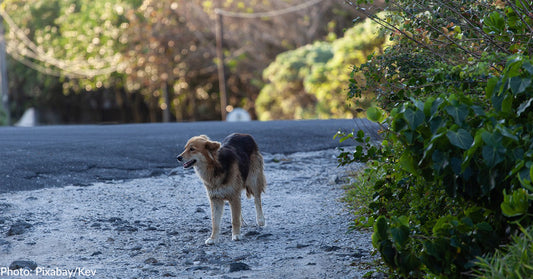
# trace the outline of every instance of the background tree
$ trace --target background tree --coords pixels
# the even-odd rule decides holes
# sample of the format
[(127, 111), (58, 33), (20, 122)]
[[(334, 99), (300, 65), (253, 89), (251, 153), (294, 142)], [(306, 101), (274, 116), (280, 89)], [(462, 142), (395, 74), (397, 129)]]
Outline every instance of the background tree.
[[(124, 11), (129, 9), (139, 1), (62, 1), (14, 1), (3, 1), (4, 18), (8, 26), (6, 37), (8, 52), (13, 60), (8, 60), (9, 74), (9, 81), (12, 103), (12, 110), (16, 116), (20, 116), (25, 109), (31, 106), (41, 108), (43, 118), (49, 115), (51, 119), (41, 119), (46, 122), (84, 122), (104, 121), (102, 109), (114, 106), (124, 107), (129, 98), (122, 89), (122, 75), (114, 73), (121, 68), (121, 52), (124, 48), (124, 38), (122, 34), (127, 26)], [(124, 121), (131, 116), (123, 116)], [(55, 113), (45, 113), (51, 110)]]
[[(4, 2), (5, 11), (14, 18), (7, 35), (10, 52), (17, 61), (10, 61), (10, 82), (15, 118), (21, 115), (25, 107), (38, 106), (43, 110), (62, 111), (61, 121), (81, 121), (94, 122), (110, 120), (125, 122), (162, 121), (164, 111), (170, 112), (167, 118), (182, 120), (219, 119), (218, 81), (216, 69), (214, 27), (215, 7), (246, 15), (256, 12), (277, 10), (296, 5), (302, 1), (269, 0), (258, 3), (254, 1), (159, 1), (122, 0), (102, 1), (71, 0), (65, 1), (24, 1), (14, 0)], [(252, 18), (224, 16), (224, 48), (228, 73), (229, 105), (247, 108), (254, 115), (254, 102), (262, 85), (261, 72), (278, 53), (321, 39), (330, 34), (340, 34), (353, 17), (344, 7), (343, 1), (325, 1), (294, 13), (272, 17)], [(109, 111), (109, 117), (98, 116), (104, 111)], [(24, 37), (35, 44), (28, 43)]]
[[(280, 52), (341, 31), (341, 27), (348, 24), (350, 16), (339, 8), (342, 4), (335, 2), (325, 2), (299, 12), (280, 16), (259, 18), (246, 18), (246, 15), (264, 11), (278, 10), (297, 3), (275, 0), (271, 0), (259, 5), (253, 1), (221, 1), (217, 4), (212, 1), (145, 1), (141, 7), (135, 11), (130, 12), (129, 17), (131, 25), (128, 31), (129, 43), (128, 60), (128, 83), (133, 90), (151, 91), (144, 94), (154, 101), (154, 105), (165, 107), (170, 104), (176, 119), (194, 119), (201, 120), (218, 118), (220, 101), (216, 65), (214, 29), (215, 9), (218, 4), (223, 9), (237, 14), (223, 16), (225, 63), (227, 67), (227, 85), (230, 105), (242, 107), (254, 113), (254, 101), (262, 85), (261, 76), (262, 69)], [(168, 100), (156, 100), (164, 98), (160, 88), (167, 88)], [(326, 19), (330, 20), (329, 28), (326, 28)]]
[(350, 68), (345, 65), (359, 65), (366, 62), (367, 56), (373, 53), (380, 53), (385, 44), (386, 36), (378, 32), (379, 26), (370, 20), (366, 20), (345, 31), (343, 37), (327, 42), (317, 42), (278, 55), (275, 61), (264, 70), (263, 76), (267, 83), (261, 91), (256, 104), (260, 120), (281, 119), (328, 118), (335, 117), (339, 118), (356, 116), (358, 109), (366, 108), (374, 98), (373, 91), (367, 91), (358, 100), (358, 104), (352, 105), (346, 102), (346, 93), (348, 89), (349, 80), (353, 78), (363, 80), (362, 74), (350, 77)]
[(128, 11), (128, 17), (130, 25), (125, 35), (128, 39), (128, 49), (125, 53), (124, 57), (127, 62), (126, 74), (127, 78), (127, 88), (131, 91), (140, 91), (151, 106), (151, 121), (157, 121), (156, 113), (160, 110), (167, 110), (173, 108), (173, 113), (178, 120), (188, 119), (194, 120), (198, 114), (208, 116), (204, 120), (213, 116), (210, 112), (216, 105), (216, 95), (208, 93), (216, 82), (215, 67), (213, 62), (214, 52), (214, 35), (209, 27), (212, 22), (197, 1), (145, 1), (138, 9)]

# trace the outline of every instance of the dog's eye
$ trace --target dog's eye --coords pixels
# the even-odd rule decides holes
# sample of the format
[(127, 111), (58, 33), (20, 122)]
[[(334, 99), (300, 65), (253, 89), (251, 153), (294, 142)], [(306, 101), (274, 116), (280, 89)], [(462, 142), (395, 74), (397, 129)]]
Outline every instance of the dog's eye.
[(194, 151), (196, 149), (194, 147), (190, 147), (190, 151)]

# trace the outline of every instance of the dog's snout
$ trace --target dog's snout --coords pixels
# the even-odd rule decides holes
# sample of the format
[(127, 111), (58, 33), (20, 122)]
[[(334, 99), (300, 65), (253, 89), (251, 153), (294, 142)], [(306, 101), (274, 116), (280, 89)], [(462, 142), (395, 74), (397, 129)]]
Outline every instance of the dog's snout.
[(179, 155), (177, 156), (177, 160), (181, 162), (183, 159), (183, 157)]

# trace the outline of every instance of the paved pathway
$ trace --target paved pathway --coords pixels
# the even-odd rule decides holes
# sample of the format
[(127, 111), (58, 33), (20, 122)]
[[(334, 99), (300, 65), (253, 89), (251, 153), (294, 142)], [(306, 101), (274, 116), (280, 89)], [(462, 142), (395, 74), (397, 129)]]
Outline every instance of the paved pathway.
[[(195, 135), (205, 134), (216, 140), (221, 140), (227, 135), (234, 132), (251, 133), (256, 139), (262, 152), (284, 154), (297, 152), (329, 149), (339, 146), (338, 141), (332, 139), (337, 130), (350, 131), (357, 129), (363, 129), (376, 138), (377, 125), (364, 119), (342, 119), (340, 120), (319, 120), (251, 122), (204, 122), (157, 124), (103, 125), (69, 126), (45, 126), (29, 128), (0, 127), (0, 193), (11, 191), (29, 190), (71, 185), (89, 185), (93, 182), (156, 176), (165, 173), (177, 165), (175, 158), (188, 138)], [(354, 144), (347, 141), (343, 145)]]

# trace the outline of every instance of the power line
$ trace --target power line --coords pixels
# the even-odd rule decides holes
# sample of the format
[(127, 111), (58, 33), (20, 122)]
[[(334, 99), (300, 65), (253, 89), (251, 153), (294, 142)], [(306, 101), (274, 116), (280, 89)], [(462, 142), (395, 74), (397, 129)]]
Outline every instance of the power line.
[(252, 19), (256, 18), (273, 17), (295, 12), (302, 10), (317, 4), (324, 0), (312, 0), (310, 1), (283, 9), (265, 12), (249, 13), (244, 13), (228, 11), (220, 9), (219, 8), (215, 9), (215, 13), (221, 15), (229, 17), (238, 18), (245, 18)]
[(220, 107), (222, 120), (226, 120), (227, 108), (227, 97), (226, 78), (224, 62), (224, 55), (222, 47), (223, 43), (223, 16), (237, 18), (254, 19), (259, 18), (274, 17), (303, 10), (319, 3), (324, 0), (312, 0), (307, 2), (293, 6), (288, 7), (283, 9), (265, 12), (249, 13), (243, 13), (227, 11), (217, 8), (215, 9), (216, 21), (216, 53), (218, 61), (217, 68), (219, 82), (220, 98)]
[[(116, 54), (106, 59), (91, 59), (90, 61), (81, 61), (77, 62), (66, 60), (61, 60), (47, 54), (41, 47), (37, 45), (28, 38), (25, 33), (11, 18), (2, 5), (0, 8), (0, 14), (3, 18), (9, 27), (9, 31), (18, 42), (13, 40), (8, 40), (6, 49), (9, 54), (15, 59), (21, 63), (36, 70), (48, 75), (59, 76), (63, 75), (68, 77), (77, 78), (91, 78), (96, 76), (109, 74), (117, 71), (120, 67), (120, 55)], [(237, 18), (245, 18), (252, 19), (257, 18), (274, 17), (303, 10), (319, 3), (324, 0), (312, 0), (307, 2), (282, 9), (273, 11), (252, 13), (244, 13), (228, 11), (216, 8), (215, 13), (222, 16)], [(39, 61), (59, 69), (55, 70), (37, 63), (31, 60)], [(88, 64), (87, 62), (94, 68), (81, 67)]]
[[(117, 71), (120, 67), (120, 54), (116, 54), (105, 59), (91, 59), (80, 61), (71, 61), (58, 59), (48, 54), (39, 46), (38, 46), (27, 37), (24, 31), (21, 30), (4, 9), (3, 7), (0, 7), (0, 14), (3, 18), (9, 27), (9, 31), (14, 40), (8, 40), (6, 49), (9, 54), (16, 60), (23, 64), (47, 75), (60, 76), (65, 76), (73, 78), (91, 78), (96, 76), (109, 74)], [(58, 71), (41, 65), (31, 60), (39, 61), (52, 66), (60, 70)], [(82, 67), (85, 65), (93, 66), (92, 68)]]
[(62, 76), (62, 72), (55, 70), (51, 68), (48, 68), (25, 58), (24, 56), (19, 55), (16, 51), (12, 51), (12, 49), (8, 47), (7, 50), (11, 57), (19, 62), (24, 65), (37, 71), (47, 75), (59, 77)]

